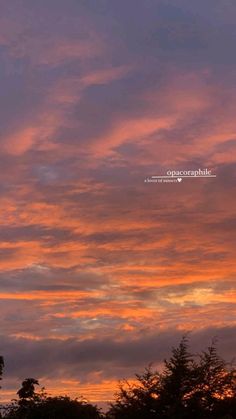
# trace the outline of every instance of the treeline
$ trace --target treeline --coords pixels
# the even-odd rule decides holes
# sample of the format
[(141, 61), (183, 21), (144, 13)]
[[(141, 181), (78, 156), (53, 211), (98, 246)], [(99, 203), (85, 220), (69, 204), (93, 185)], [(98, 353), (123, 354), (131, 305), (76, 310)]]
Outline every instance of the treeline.
[[(39, 382), (33, 378), (28, 378), (24, 380), (17, 394), (17, 399), (12, 401), (9, 405), (2, 407), (2, 418), (11, 419), (137, 419), (236, 419), (236, 371), (232, 365), (228, 363), (218, 355), (215, 342), (205, 351), (196, 356), (189, 352), (188, 338), (184, 337), (178, 347), (172, 349), (171, 355), (168, 360), (164, 360), (164, 364), (161, 372), (155, 370), (150, 366), (140, 375), (136, 375), (135, 385), (127, 381), (121, 382), (114, 401), (105, 415), (97, 407), (81, 399), (72, 399), (66, 396), (50, 397), (43, 389), (36, 391)], [(0, 376), (1, 378), (5, 361), (0, 356)]]

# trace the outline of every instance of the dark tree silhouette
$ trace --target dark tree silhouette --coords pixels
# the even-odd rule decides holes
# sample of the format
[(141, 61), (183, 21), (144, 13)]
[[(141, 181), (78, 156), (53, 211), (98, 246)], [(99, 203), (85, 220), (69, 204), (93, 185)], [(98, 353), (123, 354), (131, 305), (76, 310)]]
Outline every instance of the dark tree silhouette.
[(194, 361), (193, 357), (188, 350), (188, 341), (185, 335), (177, 348), (172, 348), (172, 355), (169, 360), (164, 360), (165, 369), (161, 377), (161, 385), (160, 398), (159, 400), (161, 413), (163, 418), (171, 418), (182, 419), (189, 418), (188, 400), (194, 390), (195, 382), (195, 376), (196, 364)]
[(235, 370), (229, 365), (217, 354), (216, 345), (214, 341), (208, 349), (197, 356), (190, 354), (189, 350), (188, 339), (184, 336), (178, 347), (172, 349), (172, 353), (170, 359), (164, 361), (164, 369), (162, 373), (154, 372), (150, 369), (146, 370), (143, 375), (137, 375), (137, 384), (131, 386), (127, 381), (121, 385), (115, 401), (106, 416), (111, 419), (152, 419), (152, 418), (163, 419), (236, 419), (236, 381)]
[(39, 381), (33, 378), (27, 378), (22, 382), (22, 386), (18, 391), (17, 393), (19, 397), (21, 403), (23, 403), (23, 404), (34, 399), (36, 395), (35, 390), (35, 385), (39, 385)]
[(158, 373), (152, 371), (151, 366), (149, 366), (142, 375), (136, 374), (137, 384), (133, 386), (126, 381), (120, 384), (119, 393), (117, 394), (116, 403), (112, 405), (108, 415), (109, 418), (124, 419), (128, 418), (135, 419), (145, 419), (158, 418), (158, 412), (160, 392), (160, 378)]
[(37, 405), (29, 418), (30, 419), (39, 419), (43, 418), (48, 419), (96, 419), (102, 418), (97, 407), (85, 402), (75, 399), (73, 400), (66, 396), (61, 396), (59, 397), (46, 397), (42, 402)]
[(98, 408), (83, 400), (73, 399), (66, 396), (49, 397), (43, 387), (39, 393), (35, 392), (35, 385), (39, 385), (38, 381), (33, 378), (27, 378), (22, 382), (22, 386), (17, 393), (19, 398), (18, 400), (13, 400), (12, 404), (8, 406), (4, 416), (7, 419), (99, 419), (102, 417)]
[(200, 359), (196, 371), (195, 389), (191, 396), (191, 402), (197, 411), (201, 413), (203, 418), (206, 417), (220, 418), (224, 417), (224, 412), (227, 412), (228, 417), (236, 418), (236, 380), (235, 369), (230, 365), (229, 365), (217, 354), (216, 343), (213, 339), (212, 345), (208, 347), (207, 351), (203, 351), (199, 356)]

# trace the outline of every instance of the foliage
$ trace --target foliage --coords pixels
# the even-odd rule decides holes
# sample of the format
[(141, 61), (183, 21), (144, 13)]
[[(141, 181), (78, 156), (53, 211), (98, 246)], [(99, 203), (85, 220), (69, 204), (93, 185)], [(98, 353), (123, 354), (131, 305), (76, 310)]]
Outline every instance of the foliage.
[(214, 340), (211, 346), (196, 357), (189, 352), (188, 337), (183, 337), (178, 347), (172, 349), (172, 353), (169, 360), (164, 360), (164, 369), (162, 373), (156, 372), (150, 368), (141, 375), (136, 375), (137, 381), (136, 385), (130, 385), (127, 381), (121, 385), (115, 401), (111, 406), (107, 416), (110, 419), (153, 419), (236, 419), (236, 373), (232, 366), (228, 365), (218, 354)]
[(38, 381), (32, 378), (28, 378), (22, 382), (22, 386), (17, 393), (19, 398), (18, 400), (14, 400), (8, 407), (4, 416), (7, 419), (100, 419), (101, 415), (97, 407), (90, 404), (82, 400), (72, 399), (66, 396), (49, 397), (42, 387), (39, 393), (35, 393), (35, 385), (39, 385)]
[(137, 384), (133, 385), (130, 384), (126, 381), (120, 384), (120, 390), (117, 395), (116, 402), (110, 409), (108, 417), (119, 419), (129, 419), (146, 419), (157, 418), (157, 401), (160, 395), (160, 378), (158, 372), (153, 372), (150, 365), (141, 376), (136, 373)]

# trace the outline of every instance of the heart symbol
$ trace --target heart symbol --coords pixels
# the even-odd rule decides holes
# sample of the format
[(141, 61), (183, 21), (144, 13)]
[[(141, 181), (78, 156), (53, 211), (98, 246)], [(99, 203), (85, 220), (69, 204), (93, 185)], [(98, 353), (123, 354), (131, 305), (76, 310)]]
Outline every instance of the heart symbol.
[(178, 182), (181, 182), (182, 180), (182, 178), (177, 178)]

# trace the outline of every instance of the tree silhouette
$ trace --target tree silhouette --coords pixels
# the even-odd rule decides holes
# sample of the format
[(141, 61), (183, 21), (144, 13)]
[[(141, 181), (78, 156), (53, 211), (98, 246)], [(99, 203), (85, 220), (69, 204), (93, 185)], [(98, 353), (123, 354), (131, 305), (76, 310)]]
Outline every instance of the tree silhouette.
[(160, 407), (162, 413), (162, 417), (170, 419), (174, 417), (177, 419), (189, 418), (188, 400), (190, 399), (195, 385), (195, 376), (196, 364), (194, 361), (193, 357), (188, 350), (188, 340), (185, 335), (177, 348), (172, 348), (172, 355), (169, 360), (164, 360), (164, 364), (165, 368), (163, 373), (161, 376)]
[(99, 419), (102, 417), (98, 408), (90, 404), (83, 400), (73, 399), (66, 396), (62, 396), (52, 397), (48, 396), (43, 387), (40, 392), (36, 393), (35, 390), (35, 385), (39, 385), (39, 382), (33, 378), (27, 378), (22, 382), (22, 386), (17, 393), (19, 398), (18, 400), (13, 400), (12, 404), (9, 405), (4, 416), (7, 419)]
[(46, 397), (42, 402), (38, 404), (31, 416), (29, 416), (29, 419), (39, 419), (43, 418), (48, 419), (96, 419), (102, 418), (97, 407), (85, 402), (75, 399), (73, 400), (66, 396), (61, 396), (57, 397)]
[(33, 378), (27, 378), (22, 382), (22, 386), (18, 391), (17, 393), (22, 404), (23, 403), (30, 401), (35, 398), (36, 395), (35, 390), (35, 385), (39, 385), (39, 381)]
[(236, 379), (235, 370), (230, 366), (218, 355), (215, 342), (206, 350), (197, 356), (192, 355), (189, 351), (188, 337), (184, 336), (177, 348), (172, 348), (171, 356), (169, 360), (164, 360), (164, 369), (162, 373), (154, 372), (150, 369), (145, 370), (144, 375), (136, 375), (137, 381), (136, 385), (130, 385), (127, 381), (121, 385), (115, 401), (111, 406), (106, 416), (111, 419), (149, 419), (153, 418), (164, 419), (236, 419)]
[(151, 366), (148, 366), (142, 375), (136, 374), (137, 384), (133, 385), (126, 381), (120, 384), (119, 393), (117, 394), (116, 403), (112, 405), (108, 413), (108, 418), (124, 419), (128, 418), (135, 419), (145, 419), (158, 418), (158, 409), (160, 393), (160, 378), (157, 372), (152, 371)]
[(202, 412), (202, 418), (203, 414), (207, 417), (220, 417), (220, 419), (226, 410), (231, 417), (236, 417), (236, 379), (235, 370), (230, 366), (228, 367), (227, 363), (218, 355), (216, 347), (216, 342), (214, 339), (212, 343), (208, 348), (207, 351), (203, 351), (199, 356), (200, 360), (196, 370), (196, 379), (197, 377), (195, 388), (191, 398), (192, 405), (195, 405), (199, 412)]

